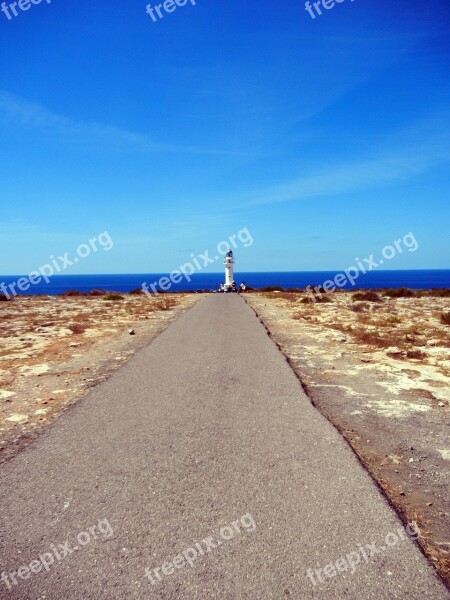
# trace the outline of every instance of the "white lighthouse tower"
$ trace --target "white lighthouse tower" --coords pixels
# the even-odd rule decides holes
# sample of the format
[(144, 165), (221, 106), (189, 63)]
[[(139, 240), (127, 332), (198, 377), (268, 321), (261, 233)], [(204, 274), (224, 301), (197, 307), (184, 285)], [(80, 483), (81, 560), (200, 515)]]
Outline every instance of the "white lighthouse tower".
[(224, 260), (225, 268), (225, 279), (224, 292), (231, 291), (233, 287), (234, 277), (234, 265), (235, 261), (234, 260), (233, 253), (230, 249), (226, 255)]

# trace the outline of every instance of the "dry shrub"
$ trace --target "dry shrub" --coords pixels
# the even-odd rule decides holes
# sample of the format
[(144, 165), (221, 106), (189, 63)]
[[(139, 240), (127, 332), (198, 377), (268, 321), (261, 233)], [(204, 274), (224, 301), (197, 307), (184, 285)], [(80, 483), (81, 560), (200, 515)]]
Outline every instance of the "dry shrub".
[(315, 296), (314, 299), (310, 296), (304, 297), (301, 301), (301, 303), (306, 304), (327, 303), (329, 303), (333, 301), (330, 294), (326, 294), (326, 295), (319, 296)]
[(351, 307), (351, 310), (356, 313), (360, 313), (367, 312), (369, 309), (369, 305), (367, 304), (362, 303), (360, 304), (356, 304)]
[(398, 341), (395, 337), (387, 336), (381, 336), (378, 331), (356, 330), (353, 334), (358, 342), (361, 343), (378, 347), (385, 348), (397, 345)]
[(450, 325), (450, 312), (443, 312), (441, 315), (441, 322), (446, 325)]
[(417, 291), (417, 295), (420, 297), (427, 297), (446, 298), (450, 297), (450, 288), (436, 288), (434, 289)]
[(78, 335), (85, 333), (86, 327), (77, 323), (73, 323), (75, 324), (68, 325), (67, 328), (72, 331), (73, 334)]
[(169, 298), (164, 300), (164, 304), (161, 310), (169, 310), (177, 305), (177, 301), (175, 299)]
[(380, 295), (373, 291), (361, 291), (354, 294), (352, 299), (355, 301), (379, 302), (382, 302)]
[[(85, 323), (86, 321), (90, 321), (92, 318), (92, 312), (81, 312), (72, 316), (71, 315), (71, 320), (77, 324), (81, 322), (81, 323)], [(52, 323), (53, 326), (56, 323)], [(103, 311), (101, 314), (104, 315)], [(42, 325), (45, 326), (47, 325)]]
[(382, 327), (394, 327), (397, 325), (401, 324), (402, 322), (400, 318), (395, 316), (391, 316), (385, 317), (383, 320), (383, 315), (376, 315), (378, 316), (377, 325), (381, 326)]
[(76, 297), (83, 296), (85, 295), (81, 292), (77, 290), (69, 290), (60, 294), (60, 296), (65, 297)]
[(372, 325), (374, 324), (372, 320), (371, 315), (368, 313), (364, 313), (360, 314), (357, 314), (356, 318), (358, 323), (366, 325)]
[(407, 358), (412, 359), (422, 360), (426, 358), (427, 356), (423, 351), (419, 350), (409, 350), (411, 351), (407, 351), (406, 356)]
[(151, 303), (151, 309), (154, 311), (165, 311), (169, 310), (174, 307), (178, 304), (177, 300), (173, 298), (160, 298)]
[(290, 292), (283, 292), (278, 294), (277, 294), (276, 298), (285, 300), (289, 302), (296, 302), (298, 299), (298, 294)]
[(384, 291), (384, 294), (389, 297), (394, 298), (409, 298), (414, 297), (417, 295), (416, 294), (413, 290), (405, 288), (400, 288), (396, 289), (388, 289)]

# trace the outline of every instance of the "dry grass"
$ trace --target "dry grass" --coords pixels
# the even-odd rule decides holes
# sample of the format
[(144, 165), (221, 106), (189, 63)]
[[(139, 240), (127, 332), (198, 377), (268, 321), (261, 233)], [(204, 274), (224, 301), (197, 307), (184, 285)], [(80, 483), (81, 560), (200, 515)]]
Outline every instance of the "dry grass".
[(427, 348), (450, 348), (450, 333), (447, 327), (450, 323), (450, 303), (446, 290), (432, 290), (420, 293), (404, 289), (399, 290), (379, 291), (344, 292), (337, 294), (325, 294), (315, 302), (308, 293), (272, 293), (264, 295), (286, 309), (292, 319), (306, 322), (317, 327), (338, 331), (347, 335), (356, 343), (374, 351), (382, 349), (395, 348), (389, 352), (399, 358), (427, 361)]
[(383, 334), (377, 330), (371, 331), (364, 329), (358, 329), (352, 332), (354, 339), (359, 343), (374, 346), (380, 348), (388, 348), (394, 346), (398, 346), (398, 338), (394, 336)]
[(91, 346), (99, 336), (109, 335), (111, 331), (119, 331), (135, 325), (136, 321), (148, 319), (149, 315), (169, 311), (182, 301), (183, 296), (178, 294), (151, 299), (136, 295), (119, 295), (121, 301), (115, 301), (116, 294), (111, 295), (115, 299), (105, 302), (106, 295), (91, 296), (70, 292), (63, 296), (50, 298), (18, 298), (11, 302), (1, 303), (0, 314), (1, 337), (0, 342), (0, 355), (3, 359), (0, 366), (5, 373), (20, 366), (20, 360), (14, 359), (8, 360), (9, 356), (18, 356), (23, 354), (23, 362), (36, 364), (56, 355), (63, 359), (68, 348), (68, 342), (72, 336), (77, 338), (77, 343), (87, 347)]

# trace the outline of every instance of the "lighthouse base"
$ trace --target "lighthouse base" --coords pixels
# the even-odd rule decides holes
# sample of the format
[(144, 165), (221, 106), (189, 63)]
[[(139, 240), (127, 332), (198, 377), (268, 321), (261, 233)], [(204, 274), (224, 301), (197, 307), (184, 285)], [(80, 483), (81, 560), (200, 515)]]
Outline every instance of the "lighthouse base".
[(220, 287), (219, 292), (226, 293), (237, 293), (238, 291), (238, 289), (235, 283), (234, 283), (230, 285), (226, 284), (222, 284)]

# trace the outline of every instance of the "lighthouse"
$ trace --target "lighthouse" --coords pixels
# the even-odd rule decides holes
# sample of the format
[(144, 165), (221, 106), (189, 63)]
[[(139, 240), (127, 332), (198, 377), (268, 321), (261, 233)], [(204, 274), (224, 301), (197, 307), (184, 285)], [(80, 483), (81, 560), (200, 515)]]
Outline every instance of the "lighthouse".
[(225, 268), (225, 279), (224, 290), (225, 292), (233, 290), (234, 276), (234, 260), (233, 253), (230, 249), (226, 255), (224, 260)]

